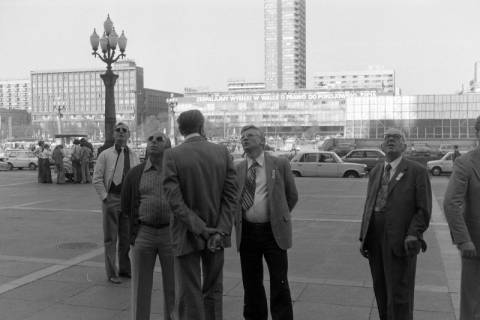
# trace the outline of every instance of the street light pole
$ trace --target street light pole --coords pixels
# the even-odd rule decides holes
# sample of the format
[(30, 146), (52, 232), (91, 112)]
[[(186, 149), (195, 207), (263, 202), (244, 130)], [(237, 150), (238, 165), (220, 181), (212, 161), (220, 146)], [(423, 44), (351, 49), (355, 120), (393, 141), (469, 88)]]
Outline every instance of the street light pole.
[(58, 119), (57, 117), (58, 124), (57, 122), (58, 128), (58, 133), (60, 134), (62, 133), (61, 124), (61, 118), (63, 118), (63, 115), (62, 110), (63, 112), (66, 108), (65, 105), (60, 104), (56, 104), (55, 106), (54, 104), (54, 109), (58, 114), (57, 113)]
[[(100, 75), (105, 85), (105, 140), (102, 150), (110, 147), (114, 145), (113, 133), (116, 121), (116, 116), (114, 96), (114, 88), (118, 75), (114, 74), (111, 66), (120, 58), (124, 58), (127, 40), (123, 31), (120, 37), (116, 34), (113, 24), (108, 14), (107, 19), (104, 23), (104, 32), (102, 38), (98, 36), (95, 29), (90, 38), (91, 45), (93, 50), (92, 55), (98, 58), (107, 64), (107, 69), (105, 74)], [(116, 57), (115, 55), (115, 51), (118, 45), (120, 52)], [(102, 54), (96, 53), (100, 44)]]
[(177, 141), (175, 131), (175, 110), (174, 110), (178, 103), (173, 93), (172, 94), (171, 92), (170, 97), (167, 101), (169, 107), (170, 123), (170, 138), (173, 145), (177, 145)]

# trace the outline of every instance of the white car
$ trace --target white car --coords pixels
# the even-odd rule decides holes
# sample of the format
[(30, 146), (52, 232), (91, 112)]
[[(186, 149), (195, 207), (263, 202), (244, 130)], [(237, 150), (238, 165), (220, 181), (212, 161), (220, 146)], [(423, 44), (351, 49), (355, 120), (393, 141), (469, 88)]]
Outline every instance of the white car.
[[(444, 173), (449, 174), (453, 171), (453, 162), (452, 158), (453, 154), (453, 151), (451, 151), (447, 153), (441, 158), (442, 159), (429, 161), (427, 163), (427, 168), (431, 173), (434, 176), (438, 176)], [(468, 151), (460, 151), (461, 154), (464, 154)]]
[(24, 168), (28, 168), (32, 170), (36, 169), (38, 165), (38, 160), (36, 156), (31, 151), (25, 150), (11, 150), (6, 152), (6, 157), (2, 161), (7, 164), (9, 170), (13, 170), (15, 168), (23, 169)]
[(344, 162), (335, 152), (323, 151), (312, 151), (310, 152), (306, 151), (297, 153), (291, 161), (291, 169), (293, 174), (298, 177), (343, 177), (354, 178), (366, 176), (366, 170), (367, 166), (365, 164), (361, 164)]

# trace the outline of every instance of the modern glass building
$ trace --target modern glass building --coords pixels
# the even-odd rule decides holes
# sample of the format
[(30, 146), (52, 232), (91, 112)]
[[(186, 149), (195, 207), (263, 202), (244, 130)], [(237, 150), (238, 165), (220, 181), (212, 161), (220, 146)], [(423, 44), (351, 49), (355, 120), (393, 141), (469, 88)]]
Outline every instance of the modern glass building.
[(306, 84), (306, 13), (305, 0), (265, 0), (264, 5), (264, 16), (265, 24), (264, 28), (265, 44), (265, 80), (266, 88), (270, 90), (279, 89), (290, 89), (305, 88)]
[(391, 127), (397, 127), (402, 128), (409, 139), (456, 139), (475, 138), (475, 131), (474, 126), (476, 118), (480, 115), (480, 94), (466, 94), (462, 95), (432, 95), (398, 96), (351, 97), (346, 99), (345, 120), (345, 138), (366, 138), (370, 139), (383, 138), (384, 130)]
[(340, 133), (346, 138), (371, 139), (381, 139), (385, 130), (391, 127), (401, 128), (410, 140), (441, 139), (475, 139), (475, 119), (480, 115), (480, 94), (450, 95), (430, 95), (402, 96), (380, 95), (375, 91), (330, 91), (308, 90), (273, 90), (250, 92), (209, 92), (190, 94), (177, 98), (176, 115), (190, 109), (200, 109), (209, 123), (225, 128), (226, 135), (238, 134), (241, 127), (248, 124), (253, 124), (263, 129), (267, 134), (300, 135), (311, 128), (319, 135), (335, 135)]
[[(36, 71), (31, 71), (31, 88), (32, 122), (37, 123), (44, 127), (48, 122), (57, 120), (58, 111), (61, 107), (63, 116), (62, 121), (64, 127), (72, 126), (80, 129), (89, 126), (97, 127), (99, 131), (104, 131), (104, 125), (105, 87), (100, 75), (106, 72), (104, 68), (96, 69)], [(135, 122), (137, 110), (144, 110), (140, 105), (144, 103), (143, 92), (144, 87), (143, 80), (143, 68), (139, 67), (132, 61), (124, 61), (115, 64), (112, 68), (119, 76), (115, 85), (115, 103), (117, 120), (127, 122), (131, 127), (135, 127)]]

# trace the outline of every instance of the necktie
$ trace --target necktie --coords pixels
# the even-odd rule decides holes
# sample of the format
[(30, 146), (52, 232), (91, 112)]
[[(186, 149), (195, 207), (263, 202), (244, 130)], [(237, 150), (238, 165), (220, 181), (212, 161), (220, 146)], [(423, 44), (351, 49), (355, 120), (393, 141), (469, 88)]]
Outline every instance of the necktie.
[(251, 208), (254, 202), (255, 191), (256, 187), (256, 168), (260, 165), (255, 161), (254, 161), (248, 170), (244, 188), (242, 192), (242, 202), (241, 200), (242, 208), (245, 212), (246, 211), (250, 208)]
[(120, 149), (116, 165), (112, 182), (117, 186), (119, 186), (122, 182), (123, 175), (124, 171), (124, 163), (125, 153), (123, 152), (124, 148)]
[(384, 173), (382, 181), (382, 184), (386, 184), (388, 185), (390, 178), (390, 174), (391, 168), (392, 168), (390, 163), (389, 163), (385, 166)]

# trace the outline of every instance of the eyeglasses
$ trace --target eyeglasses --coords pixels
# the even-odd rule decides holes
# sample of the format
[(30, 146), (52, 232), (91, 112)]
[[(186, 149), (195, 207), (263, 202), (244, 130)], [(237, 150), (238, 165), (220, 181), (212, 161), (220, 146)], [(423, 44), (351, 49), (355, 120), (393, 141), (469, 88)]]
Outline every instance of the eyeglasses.
[(384, 140), (388, 140), (389, 138), (393, 138), (395, 140), (401, 140), (402, 138), (402, 136), (398, 134), (389, 134), (384, 136)]
[(157, 142), (163, 142), (164, 140), (165, 139), (161, 136), (153, 137), (155, 136), (150, 136), (149, 138), (148, 136), (148, 141), (151, 142), (153, 142), (155, 140)]
[(254, 134), (251, 133), (247, 134), (241, 135), (241, 139), (249, 139), (257, 136), (261, 136), (258, 134)]
[(125, 128), (121, 128), (121, 127), (119, 128), (115, 128), (115, 131), (118, 132), (127, 133), (128, 131), (129, 130)]

